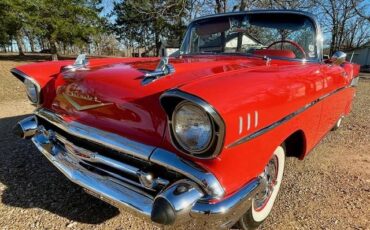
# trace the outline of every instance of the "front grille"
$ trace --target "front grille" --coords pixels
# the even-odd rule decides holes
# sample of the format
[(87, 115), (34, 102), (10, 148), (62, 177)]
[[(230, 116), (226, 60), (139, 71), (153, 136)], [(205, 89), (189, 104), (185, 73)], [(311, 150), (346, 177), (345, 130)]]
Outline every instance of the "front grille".
[[(175, 172), (164, 167), (136, 157), (126, 153), (120, 152), (75, 136), (68, 133), (54, 125), (42, 117), (38, 117), (39, 126), (44, 128), (47, 132), (56, 134), (52, 141), (58, 142), (59, 145), (65, 148), (67, 152), (79, 158), (81, 166), (92, 172), (108, 178), (116, 180), (114, 181), (128, 183), (154, 196), (165, 188), (167, 185), (184, 178), (181, 174)], [(153, 184), (153, 186), (149, 186), (140, 180), (141, 173), (145, 174), (149, 174), (160, 183)], [(94, 156), (94, 158), (87, 157), (87, 153)], [(137, 169), (139, 173), (135, 173)], [(74, 148), (72, 152), (71, 148)]]

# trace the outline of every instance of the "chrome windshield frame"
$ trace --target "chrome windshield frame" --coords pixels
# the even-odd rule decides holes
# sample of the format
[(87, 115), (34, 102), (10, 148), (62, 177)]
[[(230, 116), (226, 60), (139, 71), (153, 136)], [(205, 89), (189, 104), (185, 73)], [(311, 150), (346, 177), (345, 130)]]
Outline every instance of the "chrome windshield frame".
[[(309, 59), (292, 59), (276, 57), (269, 57), (273, 59), (284, 60), (288, 60), (306, 62), (317, 62), (321, 63), (323, 60), (323, 37), (320, 25), (313, 14), (307, 12), (294, 10), (253, 10), (249, 11), (231, 12), (226, 13), (216, 14), (200, 17), (195, 19), (189, 23), (188, 28), (180, 48), (180, 55), (198, 55), (189, 53), (189, 42), (191, 33), (191, 29), (193, 24), (205, 19), (209, 19), (221, 17), (236, 16), (240, 15), (263, 14), (287, 14), (300, 15), (305, 17), (309, 19), (313, 24), (315, 30), (316, 48), (316, 53), (317, 57), (313, 59), (307, 60)], [(255, 57), (261, 57), (256, 55), (252, 55)], [(244, 54), (239, 54), (242, 56)], [(186, 50), (185, 52), (182, 50)], [(208, 54), (211, 55), (213, 54)], [(221, 54), (216, 54), (219, 55)]]

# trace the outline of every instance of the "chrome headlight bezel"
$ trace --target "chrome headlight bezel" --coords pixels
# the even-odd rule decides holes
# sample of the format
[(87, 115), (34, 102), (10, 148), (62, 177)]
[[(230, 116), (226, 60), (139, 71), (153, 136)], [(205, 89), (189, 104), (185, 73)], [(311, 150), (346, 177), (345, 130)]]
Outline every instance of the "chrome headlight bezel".
[[(25, 86), (27, 95), (29, 99), (33, 105), (38, 106), (42, 103), (41, 100), (41, 88), (39, 84), (32, 78), (26, 75), (26, 74), (21, 71), (17, 69), (12, 69), (11, 72), (13, 75), (21, 81), (22, 81)], [(27, 84), (30, 88), (32, 85), (35, 91), (33, 96), (27, 88)]]
[(33, 83), (34, 82), (27, 78), (25, 78), (23, 82), (26, 90), (27, 95), (30, 101), (34, 104), (38, 104), (39, 100), (39, 94), (37, 85)]
[[(224, 145), (225, 132), (225, 125), (223, 120), (216, 110), (208, 103), (202, 99), (196, 96), (182, 91), (178, 89), (173, 89), (165, 92), (161, 95), (160, 100), (161, 104), (167, 115), (168, 123), (168, 128), (170, 132), (170, 137), (172, 145), (179, 151), (183, 153), (191, 156), (195, 158), (206, 159), (212, 159), (216, 157), (220, 154), (222, 150)], [(177, 106), (181, 103), (185, 103), (185, 102), (194, 104), (204, 110), (209, 117), (212, 123), (213, 134), (212, 137), (213, 138), (210, 144), (207, 148), (202, 151), (194, 152), (195, 151), (190, 151), (184, 148), (178, 143), (174, 134), (172, 124), (173, 114)]]
[[(209, 150), (215, 138), (215, 126), (213, 120), (205, 110), (199, 106), (191, 102), (184, 100), (177, 104), (172, 114), (171, 123), (171, 132), (177, 145), (181, 147), (183, 151), (185, 151), (193, 155), (200, 155)], [(185, 110), (192, 110), (193, 114), (198, 113), (198, 115), (204, 119), (204, 123), (208, 126), (206, 131), (210, 130), (209, 131), (208, 137), (206, 137), (207, 140), (199, 147), (193, 146), (185, 141), (182, 135), (177, 129), (177, 124), (178, 120), (177, 119), (180, 115), (179, 113)], [(188, 122), (190, 123), (191, 121), (189, 118)], [(184, 133), (182, 134), (187, 136)]]

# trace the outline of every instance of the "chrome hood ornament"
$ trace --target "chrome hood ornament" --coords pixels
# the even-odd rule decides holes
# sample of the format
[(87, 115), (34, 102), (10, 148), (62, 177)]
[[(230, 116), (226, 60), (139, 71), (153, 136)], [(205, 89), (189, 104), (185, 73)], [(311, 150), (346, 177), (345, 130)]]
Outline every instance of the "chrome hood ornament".
[(160, 61), (155, 70), (150, 72), (145, 73), (144, 78), (142, 81), (142, 85), (146, 85), (164, 76), (169, 75), (175, 72), (175, 70), (172, 64), (169, 64), (169, 58), (167, 57), (163, 57)]
[(62, 67), (61, 72), (64, 72), (64, 77), (67, 78), (72, 78), (73, 76), (73, 74), (69, 74), (66, 72), (72, 72), (72, 73), (76, 71), (77, 70), (88, 70), (89, 68), (88, 69), (89, 62), (86, 54), (79, 54), (75, 60), (74, 64), (70, 65), (69, 65)]

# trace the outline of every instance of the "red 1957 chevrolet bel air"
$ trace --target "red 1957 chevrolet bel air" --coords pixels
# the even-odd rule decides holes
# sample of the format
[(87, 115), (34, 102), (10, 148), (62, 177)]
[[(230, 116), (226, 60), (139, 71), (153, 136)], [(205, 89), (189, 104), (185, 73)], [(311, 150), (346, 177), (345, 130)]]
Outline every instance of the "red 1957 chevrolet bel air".
[(323, 38), (318, 24), (312, 15), (298, 11), (265, 11), (236, 12), (199, 18), (190, 23), (178, 55), (170, 58), (112, 58), (88, 60), (85, 55), (80, 55), (74, 63), (67, 61), (55, 61), (25, 65), (13, 69), (12, 73), (24, 83), (29, 98), (36, 107), (34, 114), (18, 123), (13, 131), (23, 138), (31, 138), (36, 147), (67, 177), (90, 193), (116, 206), (130, 211), (161, 225), (180, 225), (190, 221), (211, 228), (229, 228), (236, 225), (243, 229), (255, 228), (265, 220), (271, 211), (283, 178), (285, 157), (291, 156), (303, 159), (330, 130), (338, 128), (343, 117), (349, 114), (358, 79), (359, 66), (346, 62), (344, 53), (338, 51), (329, 60), (323, 61)]

